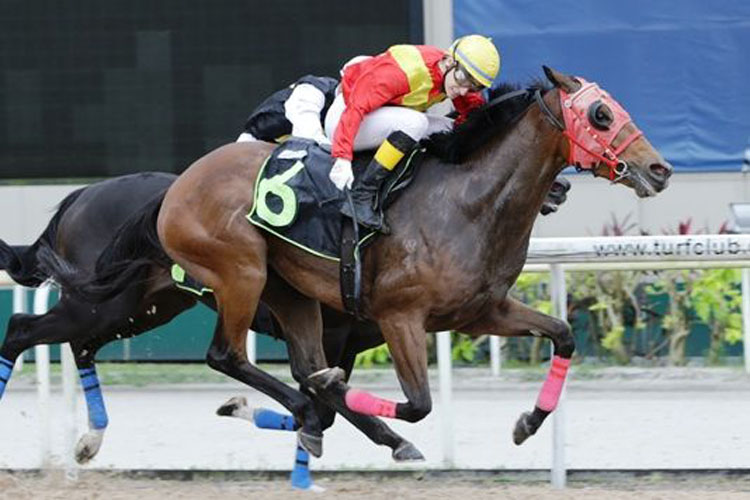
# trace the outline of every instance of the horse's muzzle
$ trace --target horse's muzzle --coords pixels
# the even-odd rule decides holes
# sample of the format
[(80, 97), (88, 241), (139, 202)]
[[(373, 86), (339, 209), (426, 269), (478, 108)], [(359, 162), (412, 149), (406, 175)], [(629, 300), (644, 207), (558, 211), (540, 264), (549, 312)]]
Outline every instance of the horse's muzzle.
[(658, 193), (659, 192), (666, 188), (669, 178), (673, 172), (673, 168), (668, 162), (663, 162), (659, 163), (652, 163), (648, 168), (648, 172), (649, 180)]

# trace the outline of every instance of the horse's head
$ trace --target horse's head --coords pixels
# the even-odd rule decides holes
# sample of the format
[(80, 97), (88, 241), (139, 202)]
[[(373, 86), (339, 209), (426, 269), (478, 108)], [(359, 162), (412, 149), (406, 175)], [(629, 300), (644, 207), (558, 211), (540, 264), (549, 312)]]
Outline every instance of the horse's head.
[(568, 163), (582, 169), (591, 170), (595, 176), (605, 177), (633, 188), (639, 197), (653, 196), (665, 189), (673, 168), (649, 142), (633, 122), (623, 107), (596, 84), (577, 77), (568, 76), (544, 66), (545, 75), (559, 91), (562, 121), (543, 106), (546, 115), (562, 132), (568, 139)]

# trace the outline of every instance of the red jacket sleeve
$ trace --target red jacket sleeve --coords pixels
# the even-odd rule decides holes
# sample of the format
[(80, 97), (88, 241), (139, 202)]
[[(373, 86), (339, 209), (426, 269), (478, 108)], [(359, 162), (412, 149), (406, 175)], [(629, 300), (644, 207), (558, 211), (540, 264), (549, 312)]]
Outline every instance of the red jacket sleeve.
[(458, 113), (458, 116), (455, 121), (455, 125), (458, 125), (465, 121), (469, 113), (473, 110), (485, 104), (485, 98), (481, 92), (469, 92), (463, 96), (459, 96), (452, 101), (455, 108)]
[(408, 81), (403, 71), (393, 65), (376, 64), (361, 73), (346, 96), (346, 108), (342, 115), (334, 133), (332, 149), (332, 156), (336, 158), (353, 159), (353, 143), (365, 115), (379, 108), (393, 100), (408, 93), (409, 89)]

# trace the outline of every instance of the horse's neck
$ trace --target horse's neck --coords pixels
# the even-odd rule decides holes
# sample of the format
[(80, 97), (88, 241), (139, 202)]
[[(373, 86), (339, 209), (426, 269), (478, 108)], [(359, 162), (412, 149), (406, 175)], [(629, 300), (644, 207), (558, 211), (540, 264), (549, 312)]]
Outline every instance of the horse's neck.
[(471, 170), (477, 178), (473, 184), (484, 187), (475, 196), (473, 202), (476, 212), (481, 212), (488, 243), (486, 258), (497, 259), (506, 256), (508, 251), (527, 246), (534, 222), (557, 173), (561, 170), (563, 163), (559, 150), (560, 134), (550, 132), (538, 110), (532, 109), (516, 128), (503, 138), (490, 144), (472, 160)]

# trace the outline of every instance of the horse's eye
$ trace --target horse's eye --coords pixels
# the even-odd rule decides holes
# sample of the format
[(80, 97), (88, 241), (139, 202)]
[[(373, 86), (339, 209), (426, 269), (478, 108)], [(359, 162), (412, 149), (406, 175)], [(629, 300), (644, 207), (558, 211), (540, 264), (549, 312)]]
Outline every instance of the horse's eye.
[(614, 120), (613, 114), (609, 107), (601, 101), (597, 100), (590, 105), (588, 112), (588, 119), (592, 126), (599, 130), (608, 130)]

